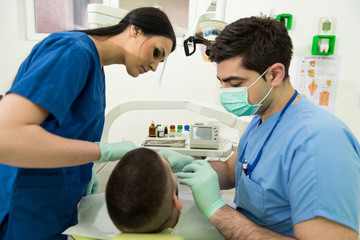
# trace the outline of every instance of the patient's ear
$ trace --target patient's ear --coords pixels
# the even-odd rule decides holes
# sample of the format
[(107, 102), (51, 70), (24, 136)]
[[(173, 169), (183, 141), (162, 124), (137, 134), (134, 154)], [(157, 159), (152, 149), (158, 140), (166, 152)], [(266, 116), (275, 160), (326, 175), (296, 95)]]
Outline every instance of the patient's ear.
[(176, 195), (174, 193), (173, 198), (173, 204), (179, 211), (181, 210), (183, 206), (182, 203)]

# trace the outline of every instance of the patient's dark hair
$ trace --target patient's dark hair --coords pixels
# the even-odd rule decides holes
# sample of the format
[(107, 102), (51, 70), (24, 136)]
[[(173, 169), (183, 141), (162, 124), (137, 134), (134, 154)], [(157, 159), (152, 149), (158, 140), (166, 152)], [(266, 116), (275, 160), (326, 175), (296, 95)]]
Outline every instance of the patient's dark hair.
[(172, 207), (172, 198), (174, 190), (174, 185), (171, 181), (171, 177), (170, 168), (167, 168), (157, 153), (152, 150), (144, 148), (139, 148), (129, 152), (120, 160), (111, 174), (106, 189), (106, 201), (109, 215), (116, 227), (122, 232), (129, 232), (148, 233), (162, 231), (161, 226), (166, 222), (167, 218), (170, 214)]
[(243, 66), (247, 69), (255, 71), (261, 75), (267, 68), (276, 63), (282, 63), (285, 67), (285, 75), (284, 79), (287, 79), (289, 76), (288, 72), (293, 52), (292, 51), (293, 46), (284, 23), (278, 22), (273, 18), (265, 16), (258, 17), (252, 17), (240, 19), (226, 26), (219, 36), (215, 40), (214, 44), (211, 44), (209, 60), (219, 63), (225, 60), (236, 57), (241, 57)]

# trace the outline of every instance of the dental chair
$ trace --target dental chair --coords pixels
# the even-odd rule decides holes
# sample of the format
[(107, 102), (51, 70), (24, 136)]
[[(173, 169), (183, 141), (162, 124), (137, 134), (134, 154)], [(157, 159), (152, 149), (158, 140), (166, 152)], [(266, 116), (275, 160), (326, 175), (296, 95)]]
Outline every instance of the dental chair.
[[(180, 237), (175, 235), (165, 234), (157, 233), (159, 234), (137, 234), (123, 233), (110, 239), (111, 240), (182, 240), (184, 239)], [(93, 238), (78, 237), (73, 236), (71, 237), (75, 240), (97, 240)]]

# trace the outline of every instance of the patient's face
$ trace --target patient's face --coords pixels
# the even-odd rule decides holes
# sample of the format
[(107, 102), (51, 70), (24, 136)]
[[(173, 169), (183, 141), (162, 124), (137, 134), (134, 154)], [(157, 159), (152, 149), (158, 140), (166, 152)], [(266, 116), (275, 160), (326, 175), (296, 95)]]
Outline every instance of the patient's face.
[(166, 169), (170, 172), (171, 180), (173, 181), (171, 185), (172, 187), (173, 185), (173, 195), (175, 195), (172, 199), (172, 210), (169, 216), (169, 221), (165, 224), (166, 226), (167, 227), (161, 229), (163, 230), (166, 228), (174, 228), (177, 223), (180, 215), (180, 211), (182, 208), (182, 204), (180, 200), (178, 198), (178, 188), (176, 178), (176, 176), (172, 173), (170, 164), (169, 163), (165, 158), (160, 155), (159, 156), (164, 164)]
[(175, 185), (175, 191), (177, 197), (178, 195), (178, 189), (176, 177), (172, 172), (170, 164), (167, 159), (160, 155), (159, 155), (162, 161), (167, 168), (168, 168), (171, 175), (173, 181)]

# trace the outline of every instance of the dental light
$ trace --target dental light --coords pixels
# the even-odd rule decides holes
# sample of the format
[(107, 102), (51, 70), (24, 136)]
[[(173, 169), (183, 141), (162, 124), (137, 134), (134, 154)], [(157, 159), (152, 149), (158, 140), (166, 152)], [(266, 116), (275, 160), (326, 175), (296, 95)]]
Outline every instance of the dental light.
[(196, 50), (196, 44), (202, 44), (201, 50), (203, 57), (205, 61), (209, 61), (208, 57), (210, 53), (210, 45), (221, 32), (225, 28), (226, 24), (224, 21), (225, 9), (226, 0), (215, 0), (210, 3), (205, 13), (201, 14), (196, 20), (192, 28), (188, 33), (186, 38), (184, 41), (184, 50), (186, 56), (191, 56)]

